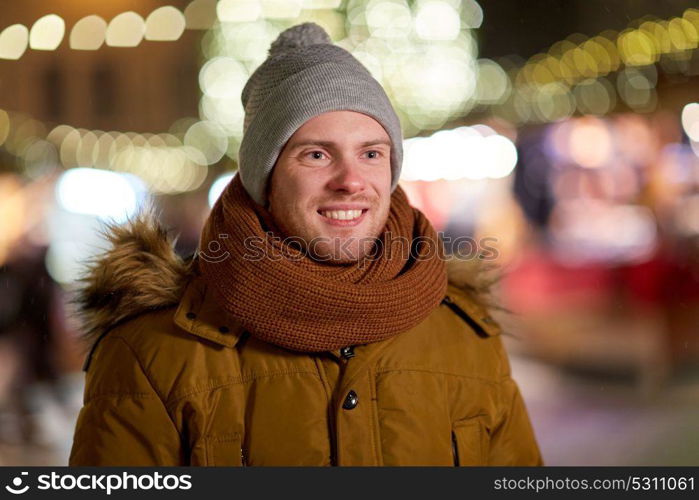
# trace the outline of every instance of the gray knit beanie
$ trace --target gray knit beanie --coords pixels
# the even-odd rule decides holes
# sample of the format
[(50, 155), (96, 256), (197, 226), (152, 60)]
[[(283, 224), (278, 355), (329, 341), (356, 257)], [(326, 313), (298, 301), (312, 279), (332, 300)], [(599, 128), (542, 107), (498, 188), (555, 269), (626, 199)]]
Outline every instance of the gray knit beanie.
[(266, 185), (279, 154), (288, 140), (299, 127), (315, 116), (329, 111), (346, 110), (360, 112), (370, 116), (382, 125), (391, 139), (392, 191), (396, 187), (400, 174), (403, 153), (400, 122), (384, 90), (365, 67), (346, 50), (333, 44), (327, 33), (318, 24), (307, 22), (287, 29), (271, 44), (268, 57), (250, 77), (242, 92), (242, 102), (245, 110), (244, 133), (239, 152), (239, 171), (242, 183), (249, 194), (257, 203), (264, 206), (266, 202)]

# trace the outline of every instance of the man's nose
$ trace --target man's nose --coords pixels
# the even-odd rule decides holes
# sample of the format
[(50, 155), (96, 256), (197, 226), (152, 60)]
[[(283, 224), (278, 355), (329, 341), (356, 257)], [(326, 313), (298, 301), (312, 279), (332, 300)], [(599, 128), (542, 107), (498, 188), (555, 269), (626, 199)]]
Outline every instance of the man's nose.
[(334, 171), (329, 183), (328, 187), (334, 191), (339, 191), (351, 194), (360, 192), (365, 189), (366, 183), (359, 166), (357, 163), (347, 159), (343, 159), (334, 166)]

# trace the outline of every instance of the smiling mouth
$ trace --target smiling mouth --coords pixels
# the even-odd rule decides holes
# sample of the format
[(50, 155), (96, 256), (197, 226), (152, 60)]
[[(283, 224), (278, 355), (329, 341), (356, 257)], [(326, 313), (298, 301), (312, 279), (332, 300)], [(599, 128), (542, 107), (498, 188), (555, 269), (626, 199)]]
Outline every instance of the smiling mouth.
[(368, 211), (368, 209), (356, 209), (354, 210), (318, 210), (319, 214), (324, 217), (331, 220), (344, 221), (353, 221), (359, 219), (362, 215)]

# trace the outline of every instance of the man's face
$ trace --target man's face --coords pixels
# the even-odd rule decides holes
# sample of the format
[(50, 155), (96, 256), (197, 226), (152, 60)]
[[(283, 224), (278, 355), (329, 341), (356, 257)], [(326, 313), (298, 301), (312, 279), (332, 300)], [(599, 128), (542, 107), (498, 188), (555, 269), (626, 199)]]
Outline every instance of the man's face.
[(300, 237), (315, 258), (326, 261), (343, 262), (358, 260), (371, 251), (373, 239), (383, 231), (389, 212), (391, 189), (390, 139), (384, 128), (368, 115), (351, 111), (333, 111), (316, 116), (303, 124), (289, 139), (279, 155), (272, 174), (269, 189), (269, 209), (276, 223), (286, 236)]

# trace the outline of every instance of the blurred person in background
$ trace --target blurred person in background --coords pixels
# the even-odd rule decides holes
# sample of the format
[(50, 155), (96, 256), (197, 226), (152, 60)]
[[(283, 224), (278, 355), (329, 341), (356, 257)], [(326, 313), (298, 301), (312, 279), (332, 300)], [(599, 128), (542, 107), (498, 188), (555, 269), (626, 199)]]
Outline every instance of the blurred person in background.
[[(84, 403), (76, 425), (70, 465), (542, 465), (542, 460), (517, 383), (512, 379), (499, 325), (489, 316), (474, 265), (460, 261), (445, 262), (438, 236), (423, 214), (409, 205), (404, 192), (397, 186), (402, 160), (402, 140), (399, 120), (381, 86), (350, 53), (332, 44), (324, 30), (314, 23), (304, 23), (284, 31), (270, 48), (269, 57), (251, 77), (241, 95), (246, 113), (239, 174), (230, 182), (207, 219), (194, 261), (186, 262), (176, 256), (170, 237), (149, 211), (124, 226), (112, 226), (111, 249), (94, 264), (81, 295), (90, 351), (85, 364), (87, 375)], [(407, 243), (402, 252), (392, 253), (393, 237)]]
[[(60, 436), (52, 435), (52, 426), (45, 423), (47, 404), (63, 408), (67, 404), (65, 391), (61, 384), (64, 367), (61, 361), (65, 352), (63, 313), (61, 298), (61, 291), (46, 269), (47, 245), (39, 227), (45, 214), (47, 196), (46, 189), (52, 186), (52, 181), (42, 180), (24, 183), (15, 174), (1, 174), (0, 179), (0, 219), (3, 223), (0, 239), (0, 415), (0, 443), (29, 445), (51, 445)], [(62, 416), (68, 421), (68, 413)]]

